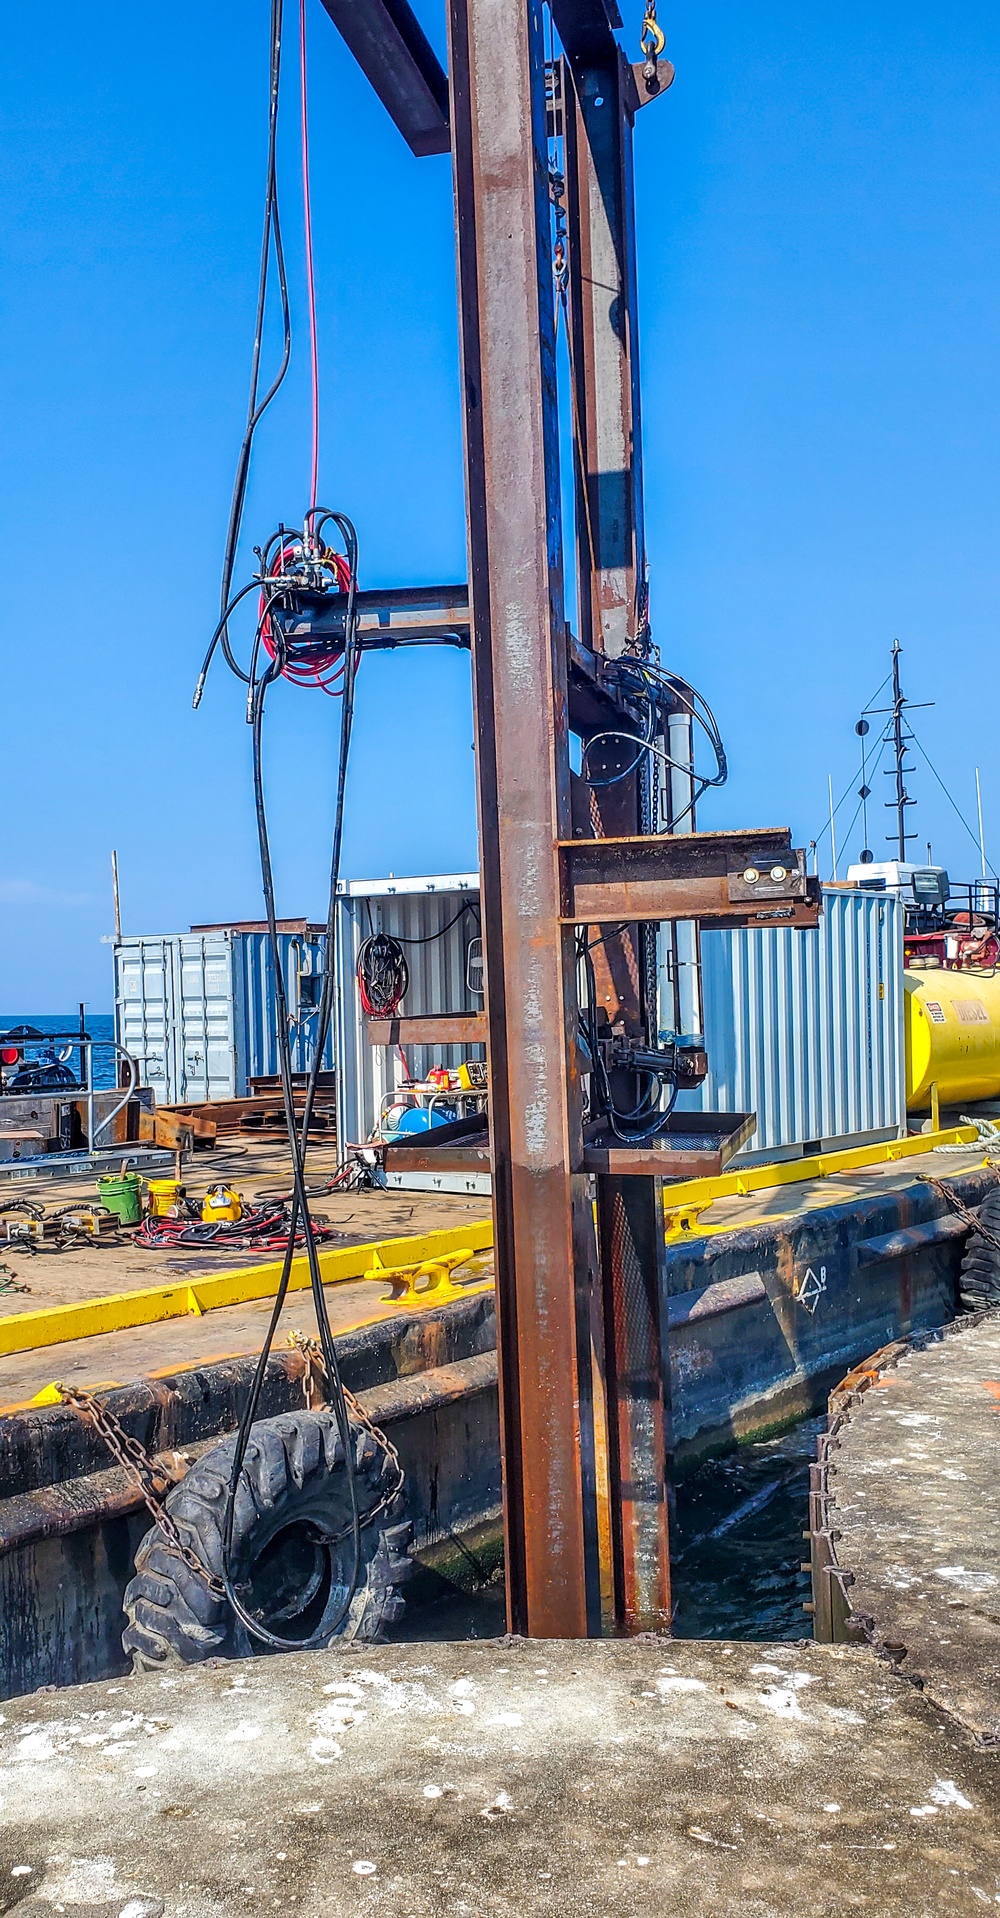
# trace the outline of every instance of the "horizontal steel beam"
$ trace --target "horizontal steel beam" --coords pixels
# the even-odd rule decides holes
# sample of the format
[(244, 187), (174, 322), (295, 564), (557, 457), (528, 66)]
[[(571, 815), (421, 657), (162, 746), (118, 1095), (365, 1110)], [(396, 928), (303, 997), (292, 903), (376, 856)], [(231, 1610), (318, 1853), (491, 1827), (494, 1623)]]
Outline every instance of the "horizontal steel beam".
[(487, 1036), (486, 1012), (418, 1015), (410, 1017), (368, 1018), (368, 1041), (375, 1045), (446, 1045), (485, 1044)]
[[(424, 587), (399, 587), (359, 591), (356, 596), (359, 641), (364, 650), (390, 649), (405, 644), (450, 643), (470, 647), (470, 619), (468, 586), (464, 583)], [(290, 636), (326, 636), (343, 641), (348, 601), (346, 593), (309, 593), (304, 591), (294, 596), (294, 605), (277, 613), (283, 631)]]
[(323, 0), (323, 5), (414, 154), (419, 157), (450, 151), (448, 80), (446, 75), (407, 0)]
[(488, 1143), (470, 1145), (458, 1142), (452, 1146), (416, 1145), (405, 1147), (386, 1146), (381, 1154), (383, 1166), (386, 1173), (413, 1173), (470, 1175), (491, 1173), (492, 1159)]
[(694, 919), (732, 926), (782, 924), (808, 927), (817, 925), (820, 906), (819, 881), (806, 874), (804, 850), (792, 848), (787, 828), (754, 831), (658, 835), (624, 838), (579, 838), (559, 844), (561, 915), (564, 924), (609, 924), (619, 921), (662, 921)]

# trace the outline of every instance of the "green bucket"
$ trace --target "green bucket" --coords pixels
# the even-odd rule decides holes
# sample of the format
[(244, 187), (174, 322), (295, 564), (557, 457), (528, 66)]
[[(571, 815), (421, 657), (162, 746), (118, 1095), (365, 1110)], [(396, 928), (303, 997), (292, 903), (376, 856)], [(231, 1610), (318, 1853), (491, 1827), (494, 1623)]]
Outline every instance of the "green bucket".
[(100, 1200), (106, 1210), (116, 1214), (121, 1224), (128, 1225), (140, 1223), (142, 1215), (141, 1192), (143, 1179), (135, 1172), (118, 1175), (107, 1175), (99, 1178), (98, 1187)]

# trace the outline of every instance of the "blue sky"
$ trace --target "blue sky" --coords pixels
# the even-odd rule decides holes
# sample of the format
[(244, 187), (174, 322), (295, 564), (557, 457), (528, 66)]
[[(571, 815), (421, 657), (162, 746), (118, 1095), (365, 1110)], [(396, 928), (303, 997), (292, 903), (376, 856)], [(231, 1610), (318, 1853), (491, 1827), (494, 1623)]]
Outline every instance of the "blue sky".
[[(857, 764), (853, 724), (901, 638), (908, 691), (937, 705), (914, 719), (933, 761), (972, 820), (975, 764), (981, 765), (988, 848), (1000, 866), (997, 658), (1000, 493), (999, 14), (987, 6), (723, 4), (661, 10), (678, 76), (671, 94), (641, 114), (636, 133), (648, 533), (654, 629), (665, 662), (687, 674), (716, 707), (731, 758), (730, 786), (701, 810), (702, 825), (791, 824), (801, 841), (823, 826), (828, 772), (840, 794)], [(263, 183), (268, 9), (264, 0), (135, 9), (107, 0), (99, 17), (58, 0), (42, 16), (24, 5), (7, 11), (0, 149), (4, 273), (0, 306), (0, 515), (7, 572), (3, 838), (0, 844), (0, 1008), (36, 1012), (111, 1005), (109, 848), (118, 847), (126, 931), (153, 933), (260, 911), (246, 735), (236, 683), (219, 671), (195, 716), (189, 695), (215, 614), (222, 541), (245, 403)], [(324, 415), (321, 494), (357, 521), (365, 584), (464, 578), (465, 556), (449, 161), (413, 159), (313, 0), (310, 77)], [(350, 875), (467, 869), (476, 862), (468, 664), (450, 654), (366, 661), (361, 683), (346, 855)], [(321, 697), (284, 688), (274, 700), (268, 759), (280, 907), (291, 914), (323, 909), (336, 711)], [(257, 442), (243, 548), (301, 514), (307, 485), (308, 419), (293, 35), (289, 39), (281, 179), (297, 341), (292, 373)], [(978, 855), (918, 756), (916, 830), (957, 873), (973, 874)], [(444, 9), (422, 0), (419, 13), (440, 45)], [(875, 793), (869, 843), (887, 829)], [(642, 9), (622, 0), (631, 40)]]

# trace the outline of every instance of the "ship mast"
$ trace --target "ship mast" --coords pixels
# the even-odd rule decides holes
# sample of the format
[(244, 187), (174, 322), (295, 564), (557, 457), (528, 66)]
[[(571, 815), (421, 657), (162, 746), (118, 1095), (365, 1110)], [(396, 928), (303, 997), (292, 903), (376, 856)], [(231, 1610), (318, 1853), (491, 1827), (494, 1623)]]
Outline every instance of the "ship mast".
[(902, 862), (906, 857), (906, 842), (916, 836), (905, 831), (905, 809), (916, 803), (906, 791), (905, 774), (914, 769), (905, 765), (905, 755), (912, 736), (903, 716), (909, 703), (904, 697), (901, 686), (899, 661), (902, 650), (897, 638), (892, 647), (892, 672), (893, 700), (891, 721), (895, 763), (894, 768), (887, 769), (886, 776), (895, 779), (895, 798), (884, 803), (896, 812), (896, 832), (885, 835), (891, 844), (894, 838), (898, 845), (897, 858)]

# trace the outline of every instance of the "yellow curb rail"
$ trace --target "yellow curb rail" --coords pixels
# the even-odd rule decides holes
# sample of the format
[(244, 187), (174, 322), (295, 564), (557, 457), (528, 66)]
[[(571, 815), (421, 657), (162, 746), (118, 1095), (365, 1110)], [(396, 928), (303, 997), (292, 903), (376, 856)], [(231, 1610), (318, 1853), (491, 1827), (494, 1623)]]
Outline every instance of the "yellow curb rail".
[[(178, 1318), (202, 1315), (216, 1309), (274, 1297), (280, 1278), (283, 1262), (279, 1260), (188, 1281), (113, 1294), (0, 1317), (0, 1357)], [(324, 1286), (366, 1278), (377, 1259), (384, 1270), (372, 1276), (390, 1277), (386, 1268), (429, 1262), (463, 1250), (466, 1256), (493, 1248), (492, 1219), (420, 1235), (338, 1249), (320, 1250), (319, 1257)], [(292, 1261), (288, 1292), (309, 1288), (308, 1259), (303, 1255)]]
[[(713, 1176), (663, 1184), (663, 1202), (670, 1238), (709, 1229), (696, 1223), (696, 1214), (722, 1198), (740, 1197), (781, 1186), (799, 1184), (845, 1172), (894, 1163), (931, 1152), (936, 1145), (977, 1145), (978, 1135), (974, 1126), (962, 1126), (870, 1145), (750, 1167)], [(672, 1219), (672, 1214), (687, 1216)]]

